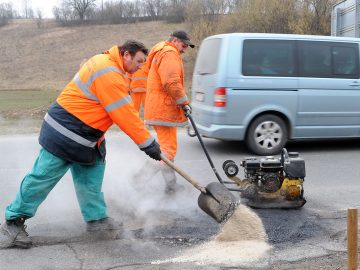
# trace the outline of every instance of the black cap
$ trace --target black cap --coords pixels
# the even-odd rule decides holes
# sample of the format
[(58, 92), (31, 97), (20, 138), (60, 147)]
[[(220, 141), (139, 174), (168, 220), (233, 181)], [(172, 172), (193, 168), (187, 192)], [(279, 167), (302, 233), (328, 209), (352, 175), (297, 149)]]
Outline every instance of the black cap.
[(179, 39), (192, 48), (196, 47), (195, 46), (191, 41), (188, 35), (185, 31), (179, 30), (178, 31), (174, 31), (171, 35), (173, 37), (175, 37)]

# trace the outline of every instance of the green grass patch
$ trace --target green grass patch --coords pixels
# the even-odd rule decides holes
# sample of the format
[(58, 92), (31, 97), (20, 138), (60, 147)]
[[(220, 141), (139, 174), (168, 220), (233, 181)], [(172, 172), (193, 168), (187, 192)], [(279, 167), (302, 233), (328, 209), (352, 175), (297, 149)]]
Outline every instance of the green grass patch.
[(49, 90), (29, 89), (23, 90), (25, 89), (12, 89), (10, 90), (0, 90), (0, 112), (7, 114), (10, 112), (20, 111), (39, 110), (46, 108), (55, 100), (58, 95), (59, 95), (60, 91), (56, 90)]
[(51, 103), (55, 101), (60, 92), (59, 90), (51, 90), (29, 89), (11, 89), (1, 90), (0, 88), (0, 117), (4, 119), (14, 119), (12, 120), (21, 119), (42, 119)]

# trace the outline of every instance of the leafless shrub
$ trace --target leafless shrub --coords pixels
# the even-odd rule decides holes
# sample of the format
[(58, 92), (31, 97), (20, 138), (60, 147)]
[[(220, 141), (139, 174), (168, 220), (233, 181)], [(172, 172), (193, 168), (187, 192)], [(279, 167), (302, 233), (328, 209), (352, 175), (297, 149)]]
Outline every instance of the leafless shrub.
[(192, 36), (199, 41), (207, 36), (220, 33), (239, 32), (281, 33), (315, 34), (322, 35), (330, 35), (330, 26), (331, 12), (332, 6), (339, 0), (202, 0), (190, 0), (186, 10), (186, 21), (191, 31)]
[(82, 24), (87, 20), (91, 21), (93, 17), (94, 13), (94, 8), (96, 7), (95, 2), (97, 0), (63, 0), (60, 2), (60, 6), (54, 6), (53, 10), (53, 14), (57, 22), (62, 25), (71, 25)]
[(76, 16), (72, 9), (63, 2), (60, 7), (54, 6), (53, 9), (53, 14), (56, 21), (61, 25), (68, 25), (71, 21), (75, 21), (76, 17)]
[(296, 1), (292, 0), (247, 0), (245, 1), (241, 1), (235, 8), (234, 12), (228, 15), (223, 17), (223, 19), (219, 25), (218, 31), (223, 33), (230, 32), (248, 32), (271, 33), (291, 33), (292, 31), (290, 26), (293, 24), (293, 21), (296, 16), (295, 11), (295, 5)]
[(185, 21), (185, 12), (186, 6), (189, 1), (185, 0), (169, 0), (168, 3), (167, 8), (166, 21), (172, 23), (177, 23)]
[(29, 0), (22, 0), (22, 5), (23, 17), (26, 18), (34, 18), (34, 14), (33, 10), (31, 6), (31, 1)]
[(218, 12), (214, 12), (214, 9), (210, 9), (207, 1), (197, 0), (190, 0), (185, 11), (186, 14), (185, 17), (189, 29), (191, 33), (192, 38), (196, 44), (199, 44), (202, 39), (208, 36), (217, 32), (217, 25), (219, 22), (220, 18), (219, 14), (215, 14)]
[(13, 17), (13, 11), (11, 3), (0, 3), (0, 27), (6, 25)]
[(166, 8), (166, 2), (163, 0), (143, 0), (139, 2), (141, 3), (140, 4), (144, 6), (144, 14), (142, 15), (149, 17), (149, 19), (154, 20), (158, 20), (162, 18), (164, 16)]
[(73, 11), (78, 17), (80, 21), (85, 21), (83, 20), (87, 17), (85, 16), (88, 15), (91, 13), (91, 9), (95, 7), (96, 6), (95, 3), (96, 0), (64, 0), (66, 5), (72, 9)]
[(43, 18), (42, 11), (39, 9), (37, 9), (36, 14), (36, 23), (38, 28), (40, 29), (42, 27), (43, 23)]
[(293, 31), (300, 34), (310, 34), (331, 35), (331, 15), (332, 7), (340, 0), (303, 0), (299, 1), (297, 7), (298, 19), (296, 23), (292, 27)]

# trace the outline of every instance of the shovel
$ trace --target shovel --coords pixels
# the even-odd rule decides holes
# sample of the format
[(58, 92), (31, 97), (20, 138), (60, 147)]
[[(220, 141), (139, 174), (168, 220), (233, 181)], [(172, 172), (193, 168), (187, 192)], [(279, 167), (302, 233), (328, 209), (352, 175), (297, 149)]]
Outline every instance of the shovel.
[(213, 182), (209, 184), (205, 187), (202, 186), (195, 180), (172, 162), (166, 158), (165, 154), (161, 154), (161, 158), (165, 163), (179, 174), (201, 192), (200, 196), (198, 198), (198, 204), (201, 209), (207, 214), (213, 218), (219, 223), (226, 221), (233, 213), (236, 207), (237, 203), (235, 198), (227, 188), (223, 185), (219, 183)]

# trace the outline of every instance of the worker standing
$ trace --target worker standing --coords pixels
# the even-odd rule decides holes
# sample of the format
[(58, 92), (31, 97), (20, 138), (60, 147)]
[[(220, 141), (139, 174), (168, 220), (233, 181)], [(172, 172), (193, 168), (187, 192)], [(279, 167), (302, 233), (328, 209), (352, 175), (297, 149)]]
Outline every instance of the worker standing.
[(144, 109), (145, 106), (146, 90), (148, 71), (146, 66), (145, 63), (132, 75), (131, 79), (130, 88), (129, 92), (131, 97), (135, 108), (139, 113), (140, 109), (141, 104)]
[(44, 201), (48, 194), (70, 168), (77, 196), (83, 218), (87, 223), (87, 231), (99, 231), (121, 229), (121, 224), (108, 217), (102, 188), (105, 166), (105, 143), (104, 134), (115, 122), (138, 146), (142, 150), (153, 159), (160, 160), (160, 146), (145, 127), (135, 110), (128, 92), (130, 81), (126, 73), (133, 74), (145, 60), (147, 50), (142, 43), (135, 41), (127, 41), (121, 46), (114, 46), (108, 51), (94, 56), (87, 61), (61, 93), (45, 115), (39, 138), (41, 147), (39, 155), (32, 169), (24, 178), (14, 201), (6, 207), (5, 214), (6, 222), (0, 227), (0, 233), (7, 239), (9, 247), (14, 246), (25, 248), (31, 247), (32, 242), (25, 229), (24, 221), (34, 216), (40, 204)]
[[(188, 99), (184, 89), (184, 70), (181, 55), (185, 52), (188, 47), (195, 48), (188, 35), (185, 31), (176, 31), (172, 33), (167, 41), (163, 41), (155, 45), (151, 50), (147, 59), (146, 64), (148, 71), (147, 88), (144, 118), (146, 124), (152, 126), (156, 132), (159, 143), (162, 151), (170, 161), (174, 161), (177, 151), (177, 127), (184, 126), (188, 124), (187, 117), (184, 115), (191, 112)], [(181, 186), (177, 184), (175, 172), (163, 163), (161, 166), (148, 163), (135, 175), (135, 180), (152, 177), (160, 169), (165, 180), (165, 193), (170, 194), (176, 192)]]

